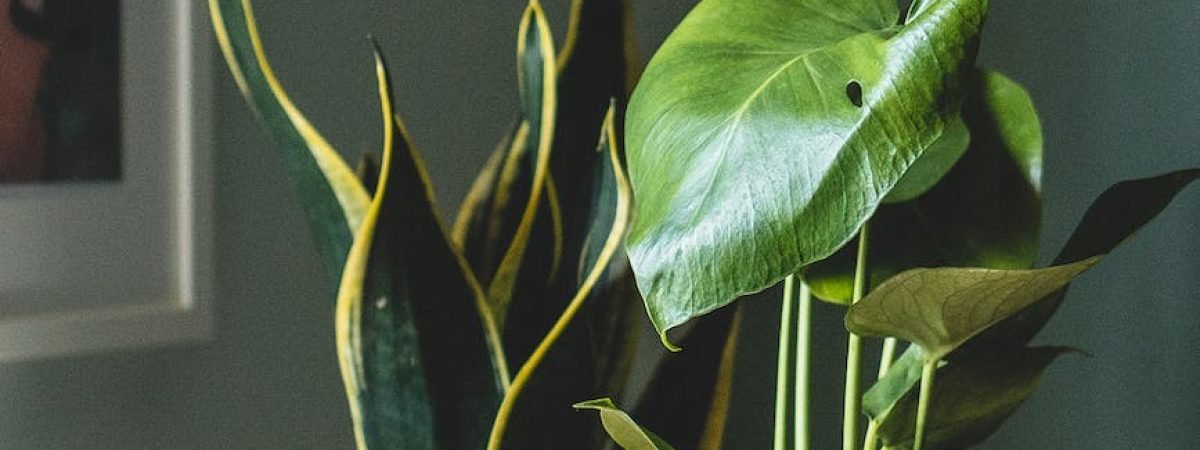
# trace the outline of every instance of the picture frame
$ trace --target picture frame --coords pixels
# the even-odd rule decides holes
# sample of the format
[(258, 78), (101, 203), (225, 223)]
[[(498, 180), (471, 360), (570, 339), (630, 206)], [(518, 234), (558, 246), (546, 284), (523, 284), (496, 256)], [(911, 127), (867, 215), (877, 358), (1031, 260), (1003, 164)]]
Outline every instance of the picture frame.
[(120, 181), (0, 185), (0, 273), (0, 362), (191, 342), (210, 338), (213, 333), (211, 87), (212, 38), (203, 1), (120, 1), (120, 106), (122, 175)]

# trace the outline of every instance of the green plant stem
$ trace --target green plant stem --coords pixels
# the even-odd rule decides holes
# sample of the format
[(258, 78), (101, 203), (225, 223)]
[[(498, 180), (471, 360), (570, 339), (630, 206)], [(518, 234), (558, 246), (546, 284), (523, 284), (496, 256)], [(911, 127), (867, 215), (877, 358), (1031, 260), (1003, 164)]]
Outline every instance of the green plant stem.
[[(861, 390), (860, 386), (861, 370), (861, 338), (853, 333), (848, 333), (847, 358), (844, 397), (843, 450), (857, 450), (858, 421), (861, 408)], [(867, 282), (867, 272), (868, 224), (864, 224), (860, 230), (853, 289), (852, 303), (857, 303), (865, 294)]]
[[(881, 350), (879, 368), (876, 380), (882, 379), (890, 368), (895, 358), (897, 339), (893, 337), (889, 337), (884, 339)], [(869, 423), (864, 440), (863, 450), (875, 450), (878, 439), (877, 435), (879, 423), (872, 419)]]
[(812, 321), (811, 310), (813, 299), (811, 290), (806, 283), (801, 282), (798, 302), (796, 335), (795, 372), (793, 415), (794, 424), (793, 429), (793, 437), (795, 444), (795, 450), (809, 450), (809, 381), (811, 353), (811, 325)]
[(932, 390), (936, 373), (937, 361), (926, 361), (923, 367), (921, 381), (916, 422), (913, 450), (921, 450), (924, 444), (925, 432), (929, 406), (931, 400)]
[(790, 385), (792, 378), (789, 371), (792, 365), (790, 359), (794, 349), (792, 335), (794, 293), (796, 282), (796, 277), (793, 273), (785, 278), (781, 312), (777, 364), (777, 374), (774, 433), (774, 450), (786, 450), (788, 443), (788, 421), (789, 413), (794, 413), (788, 402), (791, 398), (791, 391), (795, 386)]

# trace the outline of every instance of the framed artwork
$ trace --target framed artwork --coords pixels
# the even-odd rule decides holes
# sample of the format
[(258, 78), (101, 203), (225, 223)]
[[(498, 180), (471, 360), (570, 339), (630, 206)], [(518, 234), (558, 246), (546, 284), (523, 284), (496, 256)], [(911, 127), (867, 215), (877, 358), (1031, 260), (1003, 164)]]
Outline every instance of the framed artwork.
[(212, 39), (202, 2), (183, 0), (0, 0), (0, 145), (0, 361), (191, 341), (209, 336), (212, 328), (211, 241), (210, 55)]

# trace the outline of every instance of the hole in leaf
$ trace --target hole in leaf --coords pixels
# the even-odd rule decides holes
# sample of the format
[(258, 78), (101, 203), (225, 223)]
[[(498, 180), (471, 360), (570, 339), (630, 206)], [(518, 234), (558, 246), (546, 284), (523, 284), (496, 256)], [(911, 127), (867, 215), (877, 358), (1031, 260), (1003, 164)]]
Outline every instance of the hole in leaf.
[(846, 87), (846, 93), (848, 98), (853, 105), (861, 108), (863, 105), (863, 89), (861, 84), (857, 81), (850, 81)]

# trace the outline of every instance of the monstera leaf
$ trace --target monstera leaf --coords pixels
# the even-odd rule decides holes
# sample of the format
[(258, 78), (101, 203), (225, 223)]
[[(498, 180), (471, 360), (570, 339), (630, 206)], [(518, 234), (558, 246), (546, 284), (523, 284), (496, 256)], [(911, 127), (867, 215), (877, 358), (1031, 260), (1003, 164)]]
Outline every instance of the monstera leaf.
[(665, 42), (648, 67), (631, 100), (626, 124), (630, 173), (639, 209), (628, 243), (629, 255), (652, 320), (667, 347), (666, 330), (731, 302), (740, 295), (764, 289), (807, 264), (827, 257), (851, 238), (920, 155), (938, 140), (959, 114), (986, 9), (985, 0), (933, 0), (901, 25), (895, 0), (709, 0), (700, 3)]
[[(874, 287), (900, 272), (909, 268), (949, 266), (1018, 269), (1032, 267), (1037, 252), (1041, 218), (1040, 177), (1043, 141), (1040, 124), (1031, 99), (1021, 86), (1001, 74), (981, 70), (971, 81), (962, 116), (965, 129), (970, 132), (968, 150), (938, 184), (915, 199), (881, 206), (873, 217), (870, 229), (870, 281)], [(857, 241), (852, 241), (832, 256), (806, 268), (803, 275), (817, 298), (840, 304), (850, 303)], [(913, 166), (903, 179), (933, 179), (936, 169), (915, 173), (936, 152), (951, 153), (939, 147), (958, 145), (962, 136), (947, 134)]]
[(343, 159), (317, 131), (292, 102), (277, 79), (266, 57), (248, 0), (210, 0), (209, 5), (214, 31), (231, 72), (241, 91), (283, 154), (284, 162), (306, 216), (318, 249), (333, 280), (339, 279), (355, 232), (359, 228), (370, 200), (366, 190)]

